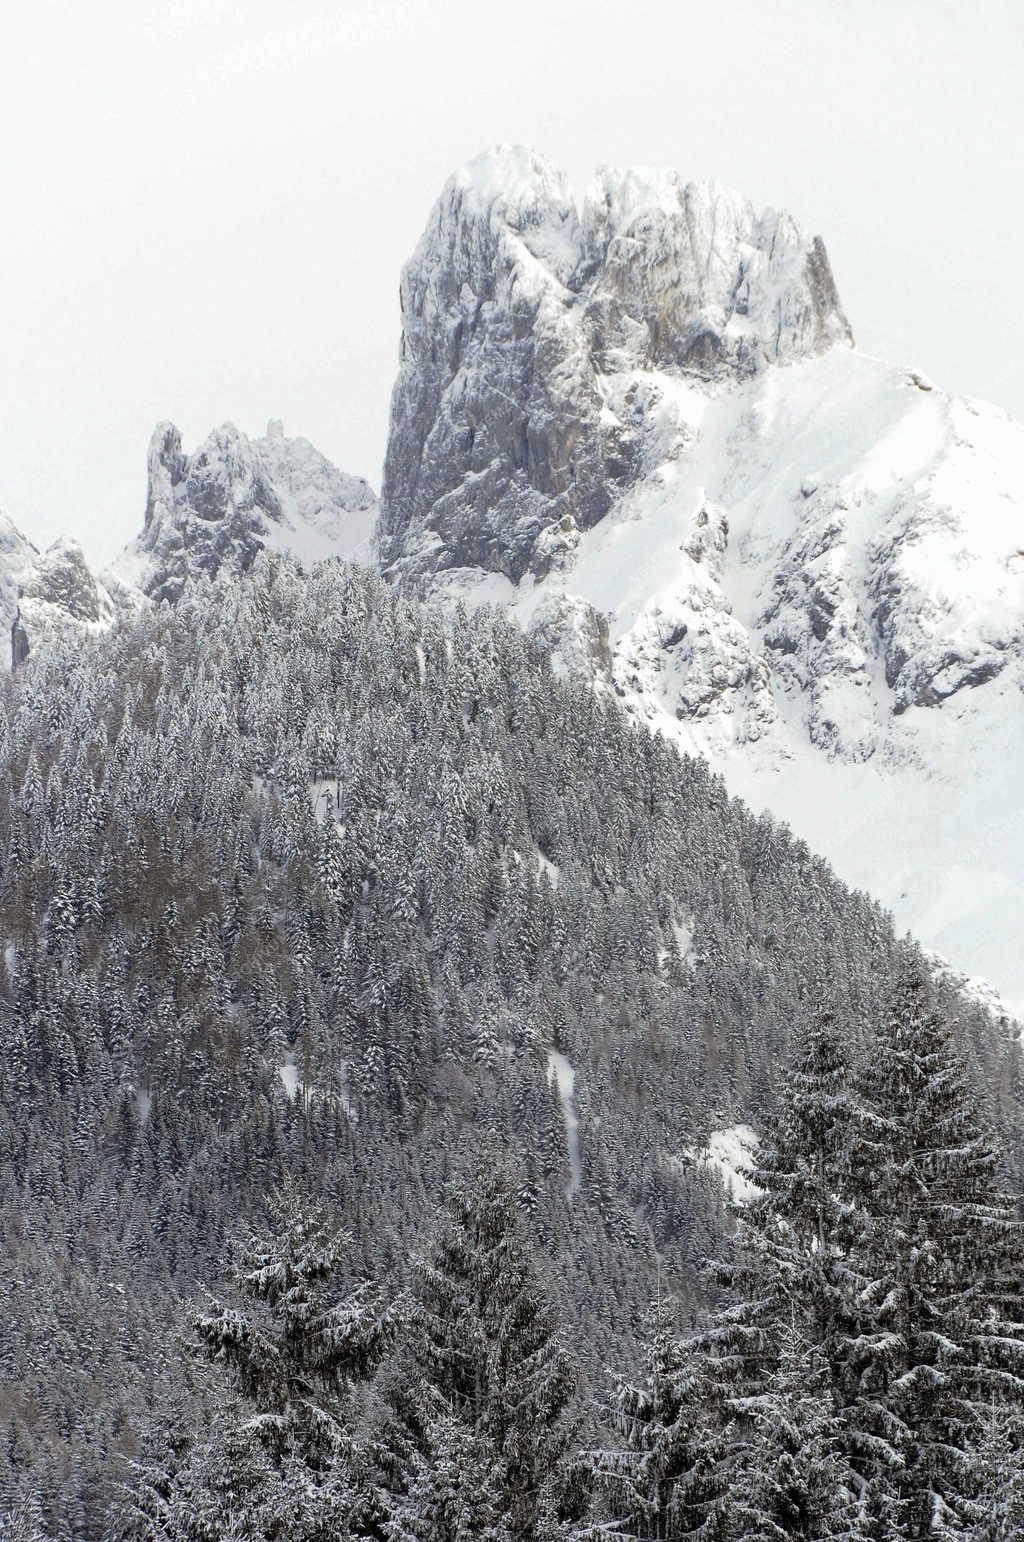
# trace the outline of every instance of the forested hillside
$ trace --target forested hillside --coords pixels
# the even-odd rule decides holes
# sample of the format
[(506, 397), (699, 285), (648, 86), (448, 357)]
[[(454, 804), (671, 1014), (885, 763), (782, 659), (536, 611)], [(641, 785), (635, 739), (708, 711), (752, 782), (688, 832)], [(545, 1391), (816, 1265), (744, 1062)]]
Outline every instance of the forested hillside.
[[(204, 1418), (206, 1392), (179, 1336), (187, 1304), (226, 1271), (229, 1248), (283, 1178), (324, 1196), (352, 1235), (344, 1276), (402, 1286), (447, 1182), (499, 1154), (509, 1162), (543, 1275), (581, 1368), (580, 1405), (637, 1356), (636, 1328), (660, 1280), (688, 1322), (706, 1292), (698, 1266), (723, 1236), (722, 1183), (705, 1154), (713, 1134), (766, 1119), (788, 1045), (828, 1004), (843, 1039), (859, 1044), (882, 1015), (913, 952), (866, 897), (851, 893), (786, 830), (747, 814), (701, 761), (684, 759), (582, 683), (554, 678), (545, 651), (497, 613), (446, 614), (399, 596), (366, 571), (331, 562), (306, 575), (286, 560), (264, 555), (245, 578), (201, 588), (83, 645), (41, 648), (3, 685), (0, 916), (0, 1229), (0, 1506), (37, 1491), (51, 1533), (99, 1538), (122, 1461), (175, 1402), (184, 1420)], [(1001, 1027), (940, 985), (935, 994), (966, 1058), (977, 1108), (1012, 1142), (1020, 1123), (1018, 1052)]]

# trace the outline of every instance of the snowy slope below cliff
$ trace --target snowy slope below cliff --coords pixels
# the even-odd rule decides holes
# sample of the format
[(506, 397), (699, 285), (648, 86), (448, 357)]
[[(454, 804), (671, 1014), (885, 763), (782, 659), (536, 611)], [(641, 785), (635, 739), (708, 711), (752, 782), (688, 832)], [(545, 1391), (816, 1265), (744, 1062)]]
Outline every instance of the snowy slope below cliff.
[(445, 588), (507, 605), (526, 623), (552, 629), (564, 655), (603, 673), (639, 716), (714, 762), (734, 790), (756, 807), (768, 807), (832, 861), (843, 878), (875, 894), (905, 927), (968, 972), (986, 976), (1015, 1004), (1024, 1005), (1024, 967), (1017, 920), (1024, 909), (1024, 695), (1024, 428), (993, 407), (950, 397), (909, 371), (839, 348), (774, 369), (745, 384), (715, 386), (656, 371), (605, 379), (610, 413), (627, 394), (644, 396), (647, 431), (643, 474), (599, 524), (584, 533), (554, 571), (520, 582), (466, 568), (439, 577)]

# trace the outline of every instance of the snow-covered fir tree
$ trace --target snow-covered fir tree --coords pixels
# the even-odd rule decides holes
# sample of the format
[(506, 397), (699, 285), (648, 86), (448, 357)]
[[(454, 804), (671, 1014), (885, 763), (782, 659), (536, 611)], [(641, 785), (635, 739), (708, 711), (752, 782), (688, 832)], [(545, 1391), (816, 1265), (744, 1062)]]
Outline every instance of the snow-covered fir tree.
[(254, 1232), (237, 1248), (231, 1278), (233, 1300), (200, 1315), (194, 1326), (203, 1354), (228, 1373), (229, 1385), (213, 1416), (213, 1431), (171, 1444), (164, 1457), (142, 1464), (118, 1517), (117, 1534), (144, 1542), (209, 1542), (224, 1537), (280, 1539), (284, 1542), (328, 1542), (347, 1535), (355, 1501), (356, 1447), (349, 1413), (353, 1387), (371, 1376), (391, 1330), (388, 1311), (361, 1284), (344, 1290), (339, 1282), (352, 1242), (321, 1206), (302, 1199), (290, 1184), (271, 1197), (268, 1227)]
[(822, 1352), (795, 1329), (782, 1327), (776, 1365), (753, 1396), (731, 1401), (728, 1406), (742, 1417), (742, 1436), (727, 1496), (728, 1535), (732, 1542), (822, 1542), (826, 1539), (858, 1539), (858, 1506), (851, 1489), (842, 1422), (836, 1410)]
[(349, 1447), (345, 1400), (355, 1382), (369, 1377), (386, 1344), (389, 1330), (389, 1312), (362, 1283), (340, 1295), (338, 1279), (352, 1248), (352, 1238), (329, 1218), (322, 1204), (305, 1200), (288, 1184), (271, 1196), (269, 1228), (252, 1234), (237, 1250), (231, 1277), (236, 1300), (200, 1315), (195, 1330), (208, 1358), (227, 1369), (242, 1396), (258, 1410), (248, 1425), (274, 1456), (286, 1449), (296, 1450), (312, 1472), (327, 1471)]
[(912, 1540), (959, 1533), (976, 1490), (979, 1435), (991, 1401), (1019, 1409), (1024, 1403), (1024, 1303), (1021, 1299), (1024, 1227), (1000, 1180), (999, 1159), (965, 1072), (920, 975), (910, 974), (868, 1044), (857, 1088), (858, 1106), (847, 1190), (858, 1221), (849, 1259), (857, 1283), (853, 1331), (847, 1343), (841, 1377), (853, 1460), (864, 1477), (893, 1484), (900, 1511), (900, 1534)]
[(725, 1536), (726, 1498), (732, 1474), (725, 1467), (726, 1438), (718, 1419), (714, 1387), (701, 1373), (701, 1366), (680, 1336), (674, 1300), (660, 1296), (652, 1306), (645, 1324), (641, 1380), (618, 1379), (610, 1421), (619, 1443), (591, 1451), (589, 1459), (598, 1493), (604, 1502), (615, 1534), (643, 1542), (670, 1542), (683, 1536), (713, 1542)]
[(583, 1465), (577, 1457), (574, 1412), (575, 1373), (524, 1235), (515, 1185), (510, 1176), (485, 1164), (453, 1193), (435, 1239), (416, 1271), (414, 1326), (399, 1376), (412, 1393), (399, 1407), (401, 1450), (411, 1454), (396, 1486), (386, 1533), (392, 1541), (455, 1542), (471, 1495), (480, 1515), (517, 1542), (553, 1542), (563, 1523), (582, 1515), (586, 1498)]
[(440, 1411), (425, 1421), (420, 1445), (412, 1450), (404, 1491), (392, 1500), (384, 1530), (389, 1542), (510, 1542), (516, 1535), (502, 1509), (502, 1489), (498, 1480), (498, 1455), (487, 1436), (456, 1415)]
[(974, 1501), (970, 1508), (965, 1534), (973, 1542), (1008, 1542), (1024, 1536), (1024, 1412), (1021, 1408), (994, 1401), (981, 1415), (981, 1425), (976, 1437), (974, 1465)]
[[(911, 1542), (963, 1534), (980, 1493), (979, 1435), (989, 1400), (1014, 1410), (1024, 1402), (1024, 1345), (1020, 1289), (1021, 1222), (1000, 1186), (997, 1157), (964, 1070), (919, 978), (908, 976), (865, 1047), (859, 1073), (850, 1081), (834, 1022), (827, 1016), (805, 1036), (751, 1168), (754, 1198), (736, 1206), (735, 1258), (714, 1270), (730, 1297), (705, 1328), (681, 1346), (711, 1385), (739, 1479), (731, 1498), (739, 1503), (741, 1536), (814, 1535), (828, 1523)], [(799, 1453), (816, 1450), (812, 1471), (801, 1469)], [(799, 1370), (794, 1345), (809, 1359)]]

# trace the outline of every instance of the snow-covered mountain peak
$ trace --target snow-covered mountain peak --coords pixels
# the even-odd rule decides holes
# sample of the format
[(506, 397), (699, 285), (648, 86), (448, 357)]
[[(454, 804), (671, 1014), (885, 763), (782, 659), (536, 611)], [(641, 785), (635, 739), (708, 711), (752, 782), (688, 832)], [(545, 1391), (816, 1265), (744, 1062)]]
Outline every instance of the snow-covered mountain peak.
[(429, 573), (459, 565), (500, 572), (517, 581), (527, 572), (540, 576), (558, 562), (563, 548), (600, 521), (652, 458), (646, 402), (653, 372), (667, 372), (706, 389), (755, 376), (771, 364), (815, 355), (851, 340), (822, 244), (805, 236), (788, 216), (757, 212), (748, 201), (713, 184), (686, 183), (673, 172), (601, 169), (579, 205), (563, 176), (532, 151), (503, 145), (478, 158), (448, 181), (402, 279), (403, 361), (394, 395), (380, 529), (380, 556), (386, 569)]
[(84, 635), (104, 630), (113, 622), (116, 606), (107, 588), (92, 574), (79, 542), (69, 537), (60, 537), (43, 554), (25, 537), (4, 512), (0, 510), (0, 624), (3, 634), (2, 667), (16, 666), (38, 644), (60, 638), (81, 639)]
[(768, 209), (759, 213), (749, 199), (714, 182), (686, 182), (672, 170), (601, 167), (585, 197), (582, 220), (585, 272), (594, 274), (589, 297), (591, 305), (618, 303), (630, 319), (646, 326), (648, 362), (713, 376), (726, 372), (755, 373), (767, 364), (816, 353), (835, 343), (850, 343), (851, 337), (820, 237), (808, 239), (789, 215)]
[(741, 196), (664, 171), (601, 169), (578, 205), (559, 175), (527, 152), (495, 151), (450, 182), (403, 277), (403, 341), (382, 495), (379, 553), (387, 573), (426, 579), (437, 590), (505, 604), (552, 643), (559, 665), (585, 669), (683, 747), (710, 757), (752, 804), (769, 806), (959, 968), (987, 977), (1022, 1004), (1024, 983), (1013, 919), (1024, 902), (1024, 817), (1016, 781), (1024, 747), (1024, 429), (997, 409), (948, 395), (919, 373), (856, 352), (822, 247), (784, 214), (758, 211)]
[(368, 556), (377, 500), (365, 480), (344, 474), (304, 438), (286, 438), (281, 421), (271, 420), (264, 438), (250, 439), (231, 422), (215, 428), (191, 455), (183, 450), (180, 432), (172, 423), (160, 422), (151, 438), (148, 457), (148, 490), (143, 532), (114, 565), (113, 576), (155, 598), (175, 599), (191, 576), (244, 571), (264, 546), (289, 551), (308, 563), (339, 555), (362, 561)]
[(514, 223), (528, 221), (530, 214), (542, 218), (549, 217), (552, 209), (568, 214), (576, 209), (573, 192), (564, 174), (543, 156), (528, 146), (500, 143), (486, 149), (460, 168), (449, 180), (436, 208), (441, 209), (455, 191), (474, 213), (499, 214)]

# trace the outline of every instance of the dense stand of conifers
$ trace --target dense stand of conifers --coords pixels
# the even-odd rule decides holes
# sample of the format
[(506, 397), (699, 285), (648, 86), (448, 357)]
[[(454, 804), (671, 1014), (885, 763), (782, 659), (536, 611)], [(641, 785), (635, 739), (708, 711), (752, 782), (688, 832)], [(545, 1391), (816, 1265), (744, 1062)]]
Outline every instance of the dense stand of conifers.
[[(891, 1110), (867, 1075), (834, 1087), (819, 1165), (814, 1246), (794, 1218), (792, 1248), (764, 1206), (781, 1205), (791, 1136), (764, 1139), (757, 1201), (733, 1225), (702, 1151), (715, 1128), (797, 1118), (778, 1085), (787, 1056), (807, 1056), (825, 1003), (833, 1042), (857, 1050), (894, 1021), (893, 1000), (922, 964), (865, 897), (851, 893), (790, 834), (728, 799), (719, 781), (576, 682), (553, 680), (545, 653), (496, 615), (442, 615), (339, 563), (306, 574), (264, 558), (243, 581), (197, 591), (78, 651), (33, 655), (4, 687), (0, 717), (0, 1500), (24, 1531), (96, 1539), (137, 1511), (118, 1497), (132, 1461), (144, 1462), (153, 1528), (197, 1525), (195, 1536), (342, 1534), (526, 1537), (609, 1522), (669, 1542), (690, 1522), (782, 1537), (759, 1511), (780, 1471), (808, 1486), (807, 1521), (827, 1491), (850, 1522), (920, 1536), (922, 1495), (936, 1493), (935, 1526), (999, 1488), (1014, 1438), (1012, 1386), (987, 1359), (1001, 1342), (988, 1308), (1013, 1319), (1012, 1229), (970, 1140), (882, 1157), (920, 1098), (916, 1083)], [(961, 1116), (1003, 1137), (1008, 1185), (1020, 1182), (1018, 1047), (981, 1012), (932, 984), (926, 988), (968, 1069), (938, 1080), (911, 1143)], [(275, 1228), (240, 1257), (237, 1306), (207, 1314), (203, 1341), (235, 1372), (234, 1399), (199, 1369), (181, 1325), (283, 1183)], [(607, 1366), (638, 1377), (646, 1353), (648, 1376), (611, 1409)], [(550, 1051), (574, 1067), (574, 1104), (564, 1107)], [(658, 1288), (676, 1316), (638, 1331)], [(889, 1232), (902, 1204), (905, 1250)], [(306, 1209), (320, 1195), (329, 1230)], [(811, 1205), (808, 1175), (791, 1204)]]
[(656, 1299), (645, 1326), (640, 1378), (619, 1380), (603, 1446), (583, 1444), (572, 1343), (558, 1328), (525, 1239), (514, 1176), (485, 1163), (452, 1194), (404, 1293), (342, 1284), (352, 1241), (329, 1224), (327, 1204), (307, 1205), (290, 1189), (276, 1196), (269, 1233), (254, 1235), (236, 1252), (233, 1296), (196, 1319), (197, 1344), (226, 1375), (211, 1427), (199, 1433), (168, 1419), (130, 1479), (111, 1525), (117, 1542), (202, 1542), (222, 1536), (319, 1542), (501, 1542), (612, 1537), (768, 1542), (772, 1539), (1011, 1539), (1024, 1534), (1024, 1319), (1022, 1223), (1000, 1183), (997, 1155), (948, 1038), (919, 981), (908, 981), (854, 1066), (832, 1018), (821, 1018), (800, 1040), (752, 1170), (757, 1194), (736, 1208), (736, 1229), (704, 1322), (682, 1334), (670, 1298)]

